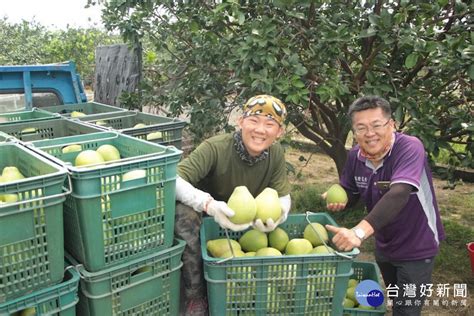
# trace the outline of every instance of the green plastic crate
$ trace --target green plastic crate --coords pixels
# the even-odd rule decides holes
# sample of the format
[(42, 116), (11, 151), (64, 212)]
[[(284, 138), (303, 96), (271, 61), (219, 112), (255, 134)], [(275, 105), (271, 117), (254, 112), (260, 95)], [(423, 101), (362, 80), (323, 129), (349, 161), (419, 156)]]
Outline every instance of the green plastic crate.
[(34, 109), (25, 111), (18, 111), (14, 112), (0, 113), (0, 129), (10, 124), (14, 124), (20, 122), (31, 122), (44, 120), (59, 119), (60, 115), (52, 113), (35, 108)]
[[(38, 290), (32, 293), (7, 302), (3, 304), (0, 304), (0, 315), (15, 315), (19, 316), (26, 315), (34, 315), (38, 316), (45, 315), (72, 316), (76, 315), (75, 307), (79, 299), (78, 296), (79, 274), (74, 269), (70, 268), (66, 270), (64, 280), (59, 284), (55, 285)], [(28, 314), (29, 311), (33, 314)]]
[[(83, 263), (88, 271), (97, 271), (164, 248), (172, 246), (174, 231), (176, 167), (182, 152), (173, 147), (166, 147), (118, 133), (106, 132), (69, 137), (53, 140), (39, 141), (34, 144), (44, 154), (61, 164), (70, 163), (64, 166), (69, 170), (73, 191), (64, 204), (65, 220), (65, 242), (66, 250)], [(111, 144), (119, 150), (122, 156), (121, 160), (100, 165), (94, 168), (78, 168), (71, 165), (79, 152), (63, 153), (61, 149), (70, 144), (81, 144), (83, 149), (95, 149), (104, 144)], [(122, 174), (137, 169), (146, 170), (146, 178), (122, 182)]]
[[(251, 257), (240, 257), (225, 261), (219, 258), (213, 258), (206, 251), (206, 241), (226, 237), (225, 231), (216, 224), (212, 218), (204, 218), (201, 228), (201, 249), (204, 262), (204, 272), (208, 290), (209, 310), (212, 315), (338, 315), (342, 315), (342, 303), (349, 278), (352, 273), (351, 269), (353, 258), (359, 253), (358, 249), (343, 253), (347, 258), (332, 254), (291, 256)], [(304, 229), (308, 224), (304, 214), (289, 215), (287, 220), (279, 226), (288, 233), (290, 238), (302, 238)], [(313, 223), (329, 224), (337, 226), (333, 219), (326, 213), (313, 213), (307, 217)], [(228, 231), (230, 238), (237, 240), (244, 232), (236, 232)]]
[[(84, 117), (79, 119), (82, 121), (86, 121), (100, 126), (104, 128), (111, 128), (119, 131), (125, 134), (160, 144), (165, 145), (172, 145), (181, 150), (182, 140), (182, 130), (187, 123), (175, 118), (170, 118), (146, 113), (131, 111), (121, 113), (109, 113), (95, 116), (94, 118)], [(141, 123), (147, 126), (135, 128), (134, 126)]]
[(33, 142), (38, 140), (51, 139), (90, 133), (103, 132), (103, 129), (76, 121), (69, 120), (62, 118), (55, 120), (44, 120), (25, 123), (20, 121), (18, 123), (6, 125), (1, 127), (2, 132), (14, 137), (19, 140), (27, 142)]
[(121, 108), (113, 106), (95, 102), (89, 102), (85, 103), (69, 104), (43, 107), (41, 109), (48, 112), (60, 114), (62, 116), (69, 118), (71, 118), (71, 114), (73, 111), (80, 112), (86, 115), (86, 116), (93, 117), (99, 114), (113, 112), (123, 112), (126, 110)]
[(63, 190), (63, 184), (67, 176), (66, 170), (56, 165), (44, 158), (31, 152), (17, 143), (0, 143), (0, 171), (7, 166), (16, 166), (26, 178), (19, 180), (0, 184), (0, 195), (10, 194), (18, 201), (14, 202), (12, 198), (9, 203), (0, 204), (0, 303), (10, 300), (40, 288), (59, 282), (63, 277), (63, 256), (64, 252), (63, 233), (63, 202), (65, 198)]
[[(354, 273), (350, 278), (358, 280), (359, 282), (365, 280), (371, 280), (375, 281), (381, 285), (381, 288), (384, 288), (380, 278), (380, 272), (378, 267), (376, 263), (371, 262), (357, 261), (353, 261), (353, 267)], [(373, 310), (364, 310), (356, 308), (343, 308), (343, 315), (352, 316), (360, 316), (383, 315), (386, 313), (386, 307), (385, 303)], [(347, 290), (347, 284), (346, 287)]]
[(179, 307), (181, 257), (185, 246), (185, 242), (177, 239), (175, 244), (169, 248), (115, 267), (92, 273), (79, 266), (78, 267), (81, 277), (79, 294), (80, 298), (77, 311), (80, 316), (97, 315), (178, 315)]

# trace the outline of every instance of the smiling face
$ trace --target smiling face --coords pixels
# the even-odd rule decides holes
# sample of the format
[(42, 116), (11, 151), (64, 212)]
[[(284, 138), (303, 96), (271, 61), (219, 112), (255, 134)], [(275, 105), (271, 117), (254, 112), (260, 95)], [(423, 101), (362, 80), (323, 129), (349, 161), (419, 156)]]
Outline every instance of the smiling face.
[(392, 135), (395, 129), (393, 120), (385, 115), (384, 114), (381, 108), (372, 108), (370, 109), (362, 110), (354, 113), (352, 117), (352, 124), (356, 140), (363, 151), (372, 156), (382, 155), (392, 140)]
[(245, 117), (241, 117), (238, 121), (238, 125), (241, 129), (243, 143), (249, 154), (254, 157), (258, 156), (265, 150), (269, 148), (276, 139), (282, 135), (284, 129), (274, 120), (262, 115), (252, 115)]

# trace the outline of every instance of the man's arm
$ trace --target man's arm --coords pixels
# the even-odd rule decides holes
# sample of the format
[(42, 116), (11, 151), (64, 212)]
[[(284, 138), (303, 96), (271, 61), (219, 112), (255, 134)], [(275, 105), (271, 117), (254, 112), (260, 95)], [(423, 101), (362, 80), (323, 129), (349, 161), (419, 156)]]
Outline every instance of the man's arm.
[[(335, 234), (332, 240), (338, 249), (345, 251), (349, 251), (356, 247), (360, 247), (362, 241), (368, 238), (376, 231), (381, 229), (392, 221), (400, 212), (405, 206), (408, 201), (411, 191), (412, 193), (413, 186), (403, 183), (396, 183), (391, 186), (389, 190), (378, 202), (367, 216), (352, 229), (342, 228), (326, 225), (327, 229)], [(361, 230), (362, 236), (357, 236), (356, 231)]]
[(402, 183), (394, 183), (390, 188), (387, 193), (383, 195), (383, 196), (365, 218), (366, 221), (372, 226), (375, 231), (379, 230), (391, 222), (400, 212), (404, 208), (408, 201), (413, 188), (410, 184)]

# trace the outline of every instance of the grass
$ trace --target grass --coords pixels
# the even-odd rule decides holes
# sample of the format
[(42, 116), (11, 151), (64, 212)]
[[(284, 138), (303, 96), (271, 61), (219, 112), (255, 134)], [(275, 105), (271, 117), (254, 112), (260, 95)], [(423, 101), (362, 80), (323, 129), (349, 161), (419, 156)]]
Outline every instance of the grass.
[(450, 220), (443, 220), (446, 236), (446, 240), (441, 243), (440, 252), (436, 258), (435, 265), (434, 279), (438, 280), (438, 282), (455, 283), (467, 283), (469, 288), (474, 287), (474, 279), (471, 272), (469, 256), (466, 247), (466, 241), (474, 241), (474, 231), (470, 228), (464, 226)]

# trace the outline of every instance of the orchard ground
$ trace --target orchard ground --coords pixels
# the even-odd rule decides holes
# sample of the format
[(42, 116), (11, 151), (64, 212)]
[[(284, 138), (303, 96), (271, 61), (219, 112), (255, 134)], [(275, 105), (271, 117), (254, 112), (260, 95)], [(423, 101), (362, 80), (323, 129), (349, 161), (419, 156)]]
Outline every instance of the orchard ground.
[[(471, 293), (474, 288), (474, 280), (465, 243), (474, 241), (474, 214), (473, 210), (474, 200), (474, 183), (458, 183), (454, 190), (444, 189), (447, 181), (434, 177), (434, 184), (439, 205), (448, 238), (442, 243), (440, 253), (436, 258), (433, 276), (433, 289), (439, 284), (449, 284), (449, 297), (445, 298), (450, 306), (443, 306), (440, 299), (440, 306), (429, 305), (423, 308), (422, 315), (434, 315), (438, 316), (447, 315), (469, 315), (469, 308), (474, 305), (474, 294)], [(294, 172), (290, 172), (290, 180), (293, 186), (292, 198), (293, 202), (292, 210), (299, 212), (304, 212), (308, 210), (316, 212), (326, 211), (325, 204), (319, 196), (332, 184), (338, 182), (338, 176), (335, 164), (327, 155), (297, 149), (290, 147), (286, 149), (286, 160)], [(351, 227), (360, 221), (365, 213), (363, 206), (359, 205), (352, 210), (348, 210), (338, 213), (330, 213), (340, 226)], [(363, 244), (358, 260), (375, 261), (372, 252), (375, 244), (372, 237)], [(467, 298), (453, 297), (453, 284), (467, 284)], [(461, 299), (465, 299), (466, 306), (461, 306)], [(458, 301), (458, 306), (452, 306), (454, 301)]]

